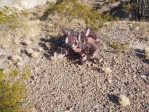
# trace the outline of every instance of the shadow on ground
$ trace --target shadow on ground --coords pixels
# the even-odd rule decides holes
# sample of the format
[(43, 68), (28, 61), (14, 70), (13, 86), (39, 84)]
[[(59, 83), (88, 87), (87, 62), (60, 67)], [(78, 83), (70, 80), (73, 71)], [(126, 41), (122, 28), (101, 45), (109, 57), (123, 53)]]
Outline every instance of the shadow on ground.
[(59, 52), (60, 51), (60, 47), (61, 49), (64, 45), (62, 44), (64, 43), (62, 37), (61, 36), (57, 36), (57, 37), (43, 38), (40, 39), (39, 46), (43, 48), (44, 50), (44, 54), (42, 55), (46, 56), (44, 57), (48, 59), (55, 54), (53, 53), (55, 52)]
[(142, 62), (147, 63), (145, 64), (149, 64), (149, 60), (147, 59), (146, 58), (143, 50), (137, 49), (135, 49), (136, 56), (140, 58)]
[[(118, 18), (117, 17), (121, 20), (129, 19), (132, 20), (133, 19), (132, 16), (133, 18), (132, 11), (126, 11), (123, 9), (123, 5), (126, 5), (130, 2), (125, 1), (121, 1), (117, 6), (111, 8), (107, 11), (103, 12), (103, 14), (109, 13), (111, 18), (114, 19)], [(131, 14), (131, 18), (130, 16)]]
[[(56, 36), (58, 37), (43, 38), (40, 39), (39, 46), (43, 48), (44, 50), (43, 56), (44, 55), (46, 59), (50, 59), (51, 56), (54, 56), (55, 51), (56, 53), (60, 53), (62, 48), (66, 48), (65, 43), (65, 41), (63, 37), (61, 36)], [(77, 64), (81, 64), (79, 58), (80, 60), (80, 56), (79, 54), (74, 52), (74, 51), (69, 50), (69, 55), (66, 57), (74, 63)]]
[(118, 104), (118, 100), (119, 100), (118, 96), (112, 94), (108, 94), (107, 96), (110, 101), (116, 104)]

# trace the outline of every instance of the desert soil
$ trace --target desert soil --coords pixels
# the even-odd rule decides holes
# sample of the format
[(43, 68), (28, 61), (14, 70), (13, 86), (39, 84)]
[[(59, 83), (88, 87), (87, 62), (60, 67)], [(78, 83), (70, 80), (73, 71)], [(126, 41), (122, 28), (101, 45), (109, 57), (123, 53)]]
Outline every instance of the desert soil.
[[(107, 23), (104, 26), (101, 30), (97, 32), (98, 35), (101, 40), (101, 43), (99, 55), (97, 56), (100, 60), (100, 64), (93, 64), (92, 62), (88, 62), (84, 65), (80, 65), (75, 63), (71, 60), (67, 59), (67, 57), (63, 59), (57, 59), (53, 57), (53, 52), (55, 52), (54, 46), (58, 46), (61, 32), (50, 20), (44, 21), (36, 20), (32, 20), (28, 23), (29, 25), (28, 29), (19, 28), (14, 31), (4, 29), (0, 30), (1, 38), (6, 39), (1, 42), (0, 55), (0, 68), (5, 69), (14, 66), (21, 68), (24, 64), (28, 64), (31, 70), (31, 76), (27, 83), (29, 90), (29, 95), (28, 102), (33, 103), (31, 108), (33, 112), (101, 112), (149, 112), (149, 60), (146, 59), (143, 51), (144, 47), (149, 46), (148, 23), (141, 22), (141, 23), (127, 21), (123, 21)], [(107, 43), (112, 40), (119, 42), (117, 43), (122, 43), (127, 42), (128, 44), (126, 49), (123, 49), (116, 53), (112, 51), (114, 50)], [(124, 107), (118, 103), (119, 94), (123, 94), (130, 99), (130, 105)], [(112, 72), (110, 73), (106, 73), (102, 70), (106, 67), (111, 68)], [(8, 38), (9, 42), (5, 42)]]

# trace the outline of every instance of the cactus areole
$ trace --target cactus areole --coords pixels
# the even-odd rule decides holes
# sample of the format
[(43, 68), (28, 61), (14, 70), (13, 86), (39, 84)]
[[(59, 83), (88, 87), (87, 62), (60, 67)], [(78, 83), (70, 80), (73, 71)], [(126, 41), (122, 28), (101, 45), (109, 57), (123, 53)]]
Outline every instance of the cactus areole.
[(62, 47), (60, 53), (56, 53), (59, 58), (63, 58), (64, 57), (73, 54), (71, 53), (78, 55), (79, 55), (79, 59), (78, 59), (82, 64), (88, 60), (90, 60), (94, 62), (95, 63), (99, 62), (98, 61), (98, 59), (94, 56), (98, 53), (99, 49), (98, 50), (99, 43), (99, 39), (98, 39), (96, 34), (95, 33), (95, 32), (88, 28), (86, 30), (81, 32), (81, 33), (76, 32), (72, 30), (67, 30), (63, 31), (63, 37), (65, 41), (65, 44), (63, 49)]

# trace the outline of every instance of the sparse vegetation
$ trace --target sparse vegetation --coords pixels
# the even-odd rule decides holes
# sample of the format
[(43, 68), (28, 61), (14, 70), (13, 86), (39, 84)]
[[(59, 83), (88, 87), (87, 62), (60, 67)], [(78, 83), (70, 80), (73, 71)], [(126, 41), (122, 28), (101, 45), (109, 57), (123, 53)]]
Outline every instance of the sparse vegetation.
[(122, 10), (127, 13), (130, 13), (131, 9), (132, 8), (130, 3), (129, 3), (127, 4), (126, 4), (122, 6)]
[(23, 25), (24, 24), (22, 20), (20, 22), (19, 19), (22, 18), (23, 18), (27, 16), (29, 14), (25, 11), (20, 11), (15, 8), (10, 8), (6, 6), (5, 5), (4, 9), (0, 9), (0, 24), (4, 24), (9, 26), (10, 29), (14, 29)]
[(77, 2), (77, 0), (71, 0), (73, 1), (67, 0), (63, 1), (62, 3), (62, 1), (57, 3), (56, 5), (51, 5), (50, 3), (50, 7), (45, 13), (46, 15), (51, 14), (57, 14), (62, 18), (67, 17), (69, 21), (70, 21), (77, 18), (84, 20), (87, 25), (87, 26), (92, 27), (92, 28), (97, 30), (102, 27), (103, 23), (107, 21), (110, 18), (108, 14), (104, 15), (102, 15), (97, 11), (93, 10), (85, 5), (82, 5)]
[(23, 112), (23, 106), (22, 108), (21, 104), (24, 103), (27, 96), (26, 95), (26, 90), (24, 81), (30, 76), (30, 72), (27, 66), (26, 66), (21, 70), (19, 70), (15, 68), (11, 68), (6, 71), (2, 71), (1, 69), (0, 74), (0, 111), (3, 112), (18, 112), (22, 110)]
[[(27, 10), (31, 12), (24, 22), (24, 17), (27, 13), (24, 11), (19, 12), (14, 9), (14, 13), (9, 13), (11, 12), (9, 7), (5, 7), (5, 9), (0, 12), (0, 39), (0, 69), (3, 69), (14, 65), (20, 67), (25, 63), (29, 63), (31, 69), (32, 75), (28, 81), (30, 74), (27, 66), (22, 69), (11, 68), (7, 70), (0, 70), (0, 108), (0, 112), (20, 112), (55, 111), (75, 112), (80, 111), (129, 111), (131, 110), (136, 111), (144, 111), (148, 110), (148, 94), (146, 94), (149, 90), (148, 86), (149, 82), (148, 80), (149, 72), (148, 74), (149, 66), (149, 26), (147, 22), (126, 21), (130, 16), (132, 9), (131, 3), (127, 0), (100, 0), (102, 1), (96, 0), (101, 9), (94, 8), (86, 4), (89, 1), (94, 1), (92, 0), (58, 0), (57, 4), (47, 4)], [(41, 19), (42, 14), (46, 15), (46, 19)], [(26, 93), (28, 88), (30, 89), (29, 93)], [(113, 11), (115, 14), (112, 16)], [(120, 19), (122, 21), (116, 21)], [(26, 25), (21, 25), (23, 23)], [(102, 26), (103, 28), (99, 30)]]
[(0, 11), (0, 24), (9, 23), (15, 21), (17, 18), (17, 13), (14, 13), (8, 14), (5, 12), (1, 10)]
[(110, 47), (114, 49), (114, 51), (112, 52), (116, 53), (126, 50), (128, 48), (129, 42), (127, 42), (121, 43), (115, 40), (111, 40), (106, 43), (110, 46)]

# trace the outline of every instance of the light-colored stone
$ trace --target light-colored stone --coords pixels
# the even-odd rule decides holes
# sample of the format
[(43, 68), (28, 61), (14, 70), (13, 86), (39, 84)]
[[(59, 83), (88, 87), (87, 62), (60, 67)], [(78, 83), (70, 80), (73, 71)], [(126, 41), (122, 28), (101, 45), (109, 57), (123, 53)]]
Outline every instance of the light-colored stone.
[(144, 50), (146, 58), (149, 59), (149, 47), (145, 47)]
[(30, 55), (34, 58), (37, 59), (39, 57), (39, 53), (38, 52), (34, 52)]
[(34, 52), (33, 49), (29, 48), (26, 49), (26, 50), (28, 54), (32, 54)]
[(55, 51), (54, 56), (51, 57), (51, 60), (56, 61), (58, 59), (63, 59), (65, 55), (61, 54), (59, 54), (56, 52)]
[(38, 50), (40, 52), (44, 51), (43, 50), (43, 48), (39, 47)]
[(13, 63), (14, 62), (18, 62), (22, 61), (22, 58), (18, 55), (13, 55), (12, 58)]
[(18, 38), (14, 38), (14, 40), (13, 40), (16, 45), (17, 43), (17, 46), (20, 42)]
[(133, 24), (129, 24), (129, 25), (132, 29), (134, 25)]
[(24, 42), (28, 47), (32, 42), (30, 40), (25, 40)]
[(65, 111), (66, 112), (73, 112), (73, 109), (71, 107), (70, 109)]
[(108, 74), (112, 73), (112, 69), (108, 67), (104, 67), (103, 69), (102, 67), (103, 72), (107, 74)]
[(135, 30), (138, 31), (141, 29), (139, 27), (135, 27)]

